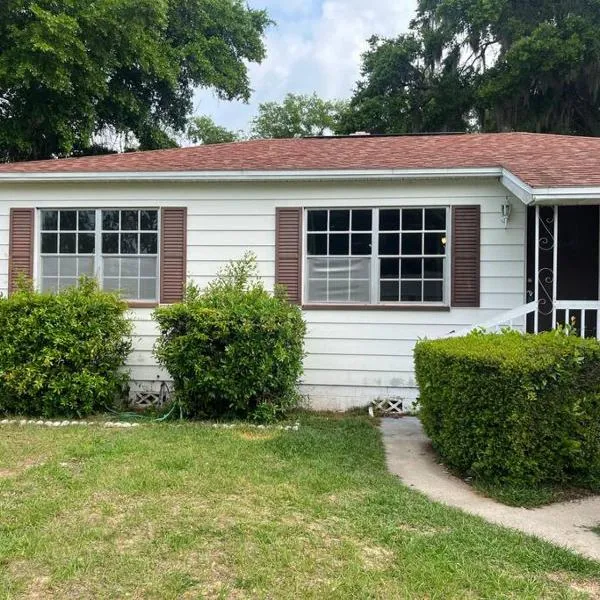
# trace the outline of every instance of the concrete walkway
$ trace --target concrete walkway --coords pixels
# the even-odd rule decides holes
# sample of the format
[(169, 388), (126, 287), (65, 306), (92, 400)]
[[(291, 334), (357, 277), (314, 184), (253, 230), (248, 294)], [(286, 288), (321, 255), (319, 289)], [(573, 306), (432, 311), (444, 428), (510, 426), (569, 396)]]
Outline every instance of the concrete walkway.
[(418, 419), (413, 417), (397, 419), (383, 419), (381, 426), (386, 451), (388, 468), (402, 479), (405, 484), (422, 492), (432, 499), (482, 517), (488, 521), (519, 530), (542, 538), (560, 546), (566, 547), (595, 560), (600, 560), (600, 537), (588, 528), (600, 524), (600, 497), (556, 504), (535, 509), (509, 507), (480, 495), (464, 482), (448, 473), (443, 466), (439, 465)]

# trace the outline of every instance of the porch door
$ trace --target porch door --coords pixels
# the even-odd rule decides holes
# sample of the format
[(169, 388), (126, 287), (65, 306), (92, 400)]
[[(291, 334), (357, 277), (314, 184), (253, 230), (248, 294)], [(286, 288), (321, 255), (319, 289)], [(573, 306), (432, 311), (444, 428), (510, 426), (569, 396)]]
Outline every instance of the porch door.
[[(527, 301), (536, 300), (536, 281), (539, 304), (537, 318), (539, 331), (551, 330), (555, 325), (567, 322), (566, 310), (554, 310), (554, 301), (598, 301), (600, 288), (600, 207), (596, 205), (529, 208), (528, 214)], [(597, 332), (597, 311), (585, 311), (585, 336), (595, 336)], [(568, 319), (577, 329), (583, 322), (581, 311), (574, 310), (569, 312)], [(535, 326), (533, 314), (528, 320), (528, 330), (533, 331)]]

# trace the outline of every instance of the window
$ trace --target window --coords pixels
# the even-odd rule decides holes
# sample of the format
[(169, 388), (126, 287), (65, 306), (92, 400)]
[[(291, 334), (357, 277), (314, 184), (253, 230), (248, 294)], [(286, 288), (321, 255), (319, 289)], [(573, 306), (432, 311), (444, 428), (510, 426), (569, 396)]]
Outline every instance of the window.
[(307, 269), (306, 298), (309, 303), (443, 303), (445, 299), (447, 228), (447, 208), (384, 208), (378, 209), (320, 209), (307, 211), (306, 252)]
[(126, 299), (155, 301), (158, 297), (158, 210), (131, 210), (40, 210), (40, 222), (41, 288), (45, 291), (56, 291), (75, 284), (81, 275), (97, 276), (105, 290), (118, 290)]

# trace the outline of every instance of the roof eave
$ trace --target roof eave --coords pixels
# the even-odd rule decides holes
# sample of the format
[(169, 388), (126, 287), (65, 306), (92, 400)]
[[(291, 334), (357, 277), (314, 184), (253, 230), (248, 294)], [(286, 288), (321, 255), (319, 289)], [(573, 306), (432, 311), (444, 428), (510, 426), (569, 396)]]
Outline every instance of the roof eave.
[(98, 182), (133, 181), (176, 181), (209, 182), (288, 181), (314, 181), (412, 179), (433, 179), (479, 177), (499, 177), (503, 170), (498, 167), (474, 168), (413, 169), (305, 170), (290, 170), (260, 171), (246, 170), (216, 171), (114, 172), (0, 172), (0, 182), (68, 182), (75, 181)]

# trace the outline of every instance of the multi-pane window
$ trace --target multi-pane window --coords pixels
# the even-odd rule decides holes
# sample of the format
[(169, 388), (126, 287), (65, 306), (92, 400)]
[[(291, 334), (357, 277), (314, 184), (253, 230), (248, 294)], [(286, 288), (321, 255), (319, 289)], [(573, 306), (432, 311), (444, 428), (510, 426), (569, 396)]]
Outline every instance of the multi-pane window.
[(106, 290), (118, 290), (126, 299), (155, 301), (158, 296), (158, 210), (129, 210), (41, 210), (40, 215), (41, 286), (44, 291), (54, 291), (76, 284), (77, 278), (83, 275), (96, 276)]
[(306, 300), (310, 303), (444, 303), (445, 297), (447, 227), (447, 208), (384, 208), (378, 209), (320, 209), (307, 211), (306, 251), (307, 261)]
[(371, 298), (372, 230), (372, 210), (308, 210), (307, 228), (308, 282), (307, 294), (309, 302), (350, 302), (369, 303)]

